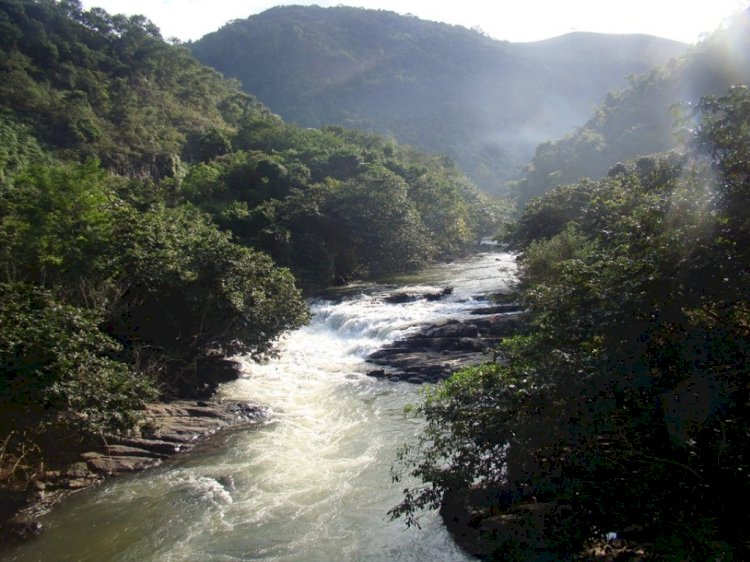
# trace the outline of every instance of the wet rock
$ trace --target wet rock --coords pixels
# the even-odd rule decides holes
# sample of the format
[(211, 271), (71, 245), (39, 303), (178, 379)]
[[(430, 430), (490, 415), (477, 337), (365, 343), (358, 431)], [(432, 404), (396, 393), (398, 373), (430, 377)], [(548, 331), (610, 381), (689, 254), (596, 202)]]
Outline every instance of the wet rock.
[(111, 456), (117, 456), (142, 457), (160, 459), (167, 458), (170, 454), (161, 453), (143, 448), (119, 444), (115, 444), (113, 445), (108, 445), (104, 448), (106, 453)]
[(114, 475), (137, 471), (157, 464), (159, 461), (153, 458), (141, 457), (117, 457), (101, 456), (88, 461), (89, 468), (94, 472), (106, 475)]
[(79, 478), (77, 479), (67, 479), (61, 482), (61, 487), (65, 488), (69, 490), (77, 490), (85, 488), (91, 485), (95, 480), (88, 478)]
[(2, 534), (10, 538), (18, 540), (24, 540), (40, 534), (43, 528), (42, 524), (38, 521), (34, 519), (30, 519), (22, 516), (17, 516), (3, 522), (2, 527)]
[(525, 316), (522, 314), (514, 314), (512, 315), (500, 315), (492, 317), (489, 329), (490, 335), (498, 337), (505, 337), (522, 331), (525, 325)]
[(403, 304), (409, 302), (414, 302), (419, 300), (436, 301), (440, 300), (453, 293), (453, 287), (447, 287), (442, 290), (437, 292), (413, 293), (401, 292), (390, 295), (383, 299), (386, 303), (393, 304)]
[(470, 314), (475, 315), (490, 315), (514, 313), (518, 313), (522, 311), (522, 309), (518, 303), (509, 303), (507, 304), (500, 304), (484, 307), (477, 308), (471, 311)]
[(449, 319), (425, 327), (418, 333), (404, 340), (398, 341), (371, 354), (367, 359), (369, 363), (388, 368), (387, 372), (383, 369), (374, 369), (368, 374), (393, 381), (402, 380), (416, 384), (427, 382), (437, 382), (449, 377), (455, 370), (488, 361), (491, 356), (489, 351), (496, 347), (502, 338), (520, 332), (524, 326), (524, 315), (520, 313), (498, 314), (462, 321), (455, 319)]
[(86, 462), (77, 462), (69, 466), (68, 469), (64, 471), (64, 476), (71, 478), (83, 478), (89, 476), (90, 472)]
[(154, 454), (161, 455), (168, 457), (180, 451), (181, 445), (177, 443), (160, 440), (141, 438), (136, 438), (118, 437), (115, 442), (121, 445), (128, 446), (138, 449), (148, 451)]

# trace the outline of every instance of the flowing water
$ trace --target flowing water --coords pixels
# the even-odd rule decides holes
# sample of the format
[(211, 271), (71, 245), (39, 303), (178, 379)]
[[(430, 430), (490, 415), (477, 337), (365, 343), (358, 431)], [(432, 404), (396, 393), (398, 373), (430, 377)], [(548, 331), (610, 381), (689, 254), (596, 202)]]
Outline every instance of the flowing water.
[[(243, 362), (244, 377), (220, 388), (222, 398), (263, 404), (271, 409), (271, 421), (259, 428), (238, 428), (219, 434), (187, 454), (178, 457), (156, 469), (110, 481), (101, 487), (71, 496), (44, 519), (45, 533), (5, 554), (4, 560), (32, 561), (256, 561), (458, 561), (471, 559), (455, 546), (436, 513), (426, 513), (419, 528), (406, 528), (402, 521), (390, 521), (386, 512), (400, 501), (403, 483), (394, 486), (389, 475), (398, 447), (420, 431), (422, 421), (403, 416), (403, 406), (419, 399), (419, 386), (368, 378), (363, 358), (380, 347), (415, 330), (417, 325), (465, 315), (479, 294), (502, 289), (513, 279), (514, 260), (510, 254), (487, 252), (467, 260), (427, 270), (417, 277), (398, 279), (399, 285), (361, 285), (312, 303), (313, 319), (310, 325), (290, 334), (281, 343), (279, 357), (263, 365)], [(397, 305), (384, 303), (383, 297), (396, 291), (421, 292), (436, 291), (446, 286), (454, 287), (453, 295), (435, 302), (420, 301)]]

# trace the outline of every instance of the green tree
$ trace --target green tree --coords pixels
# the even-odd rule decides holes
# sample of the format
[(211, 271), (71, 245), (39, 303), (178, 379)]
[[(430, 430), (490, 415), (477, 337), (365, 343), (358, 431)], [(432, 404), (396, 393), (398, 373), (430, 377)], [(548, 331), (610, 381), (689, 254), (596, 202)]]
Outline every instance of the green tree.
[[(507, 361), (462, 372), (430, 393), (420, 409), (428, 421), (425, 435), (404, 458), (409, 470), (425, 482), (425, 487), (410, 490), (393, 514), (415, 518), (418, 508), (438, 506), (445, 493), (468, 497), (470, 488), (480, 488), (494, 513), (519, 513), (519, 504), (531, 497), (551, 508), (542, 535), (518, 547), (528, 554), (540, 548), (560, 557), (572, 556), (587, 540), (614, 530), (644, 543), (653, 559), (742, 559), (748, 555), (747, 516), (735, 514), (748, 493), (747, 464), (750, 435), (741, 420), (748, 416), (747, 359), (750, 348), (747, 255), (748, 149), (750, 93), (740, 86), (721, 98), (707, 98), (700, 104), (701, 120), (686, 158), (673, 155), (646, 158), (614, 168), (606, 179), (557, 190), (527, 209), (520, 230), (528, 241), (521, 262), (523, 297), (531, 318), (527, 333), (505, 341), (501, 347)], [(499, 531), (491, 548), (496, 558), (508, 557), (516, 539)], [(544, 218), (551, 210), (568, 220), (551, 233)], [(580, 201), (578, 212), (560, 215), (570, 201)]]
[(112, 325), (112, 333), (124, 344), (132, 359), (153, 358), (168, 365), (167, 378), (189, 376), (193, 379), (176, 383), (189, 385), (183, 390), (201, 390), (202, 383), (195, 371), (197, 359), (215, 353), (226, 355), (248, 352), (258, 357), (270, 351), (274, 340), (285, 331), (299, 326), (307, 320), (307, 309), (288, 271), (277, 268), (268, 256), (231, 242), (231, 234), (219, 231), (205, 216), (188, 207), (174, 209), (157, 207), (139, 216), (133, 212), (123, 224), (118, 239), (123, 248), (123, 292)]
[(16, 174), (13, 183), (0, 185), (0, 236), (3, 244), (2, 263), (4, 280), (8, 282), (22, 281), (35, 283), (43, 287), (53, 287), (62, 292), (76, 293), (80, 299), (97, 298), (89, 292), (113, 274), (112, 251), (113, 235), (119, 202), (104, 172), (94, 160), (83, 164), (63, 164), (29, 166), (24, 172)]
[(61, 439), (60, 449), (104, 432), (116, 432), (130, 429), (145, 401), (156, 397), (156, 387), (154, 381), (114, 358), (119, 351), (118, 343), (98, 329), (104, 317), (100, 312), (73, 306), (60, 302), (48, 291), (23, 283), (1, 283), (0, 288), (0, 431), (3, 440), (14, 434), (19, 441), (24, 433), (34, 440), (44, 439), (48, 444)]
[(345, 278), (411, 270), (425, 263), (432, 257), (434, 250), (429, 241), (427, 231), (421, 220), (415, 204), (408, 198), (408, 185), (399, 177), (385, 170), (378, 170), (342, 184), (327, 203), (326, 212), (331, 216), (341, 235), (336, 241), (335, 258), (338, 275)]

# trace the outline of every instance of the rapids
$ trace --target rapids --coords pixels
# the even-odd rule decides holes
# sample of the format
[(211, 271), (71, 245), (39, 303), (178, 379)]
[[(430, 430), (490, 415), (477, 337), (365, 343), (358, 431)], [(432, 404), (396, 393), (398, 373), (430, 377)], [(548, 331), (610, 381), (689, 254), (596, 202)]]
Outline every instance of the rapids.
[[(420, 528), (406, 528), (402, 521), (390, 521), (386, 512), (400, 501), (404, 483), (394, 486), (389, 475), (398, 447), (420, 431), (422, 421), (403, 416), (404, 405), (419, 400), (419, 387), (406, 383), (393, 383), (366, 376), (365, 356), (387, 343), (415, 331), (419, 325), (450, 317), (463, 317), (479, 295), (505, 288), (514, 279), (514, 260), (511, 254), (487, 252), (459, 262), (429, 269), (416, 276), (347, 288), (310, 303), (314, 318), (309, 325), (286, 336), (280, 343), (278, 357), (261, 365), (243, 360), (243, 377), (220, 388), (221, 398), (262, 404), (271, 409), (270, 422), (259, 428), (236, 428), (216, 435), (186, 455), (179, 455), (160, 467), (132, 476), (110, 480), (100, 487), (70, 496), (42, 521), (46, 529), (41, 536), (3, 553), (2, 560), (34, 561), (199, 561), (203, 562), (266, 561), (459, 561), (472, 559), (455, 546), (436, 513), (425, 513)], [(452, 295), (440, 300), (387, 304), (382, 297), (395, 292), (430, 292), (447, 286), (455, 287)]]

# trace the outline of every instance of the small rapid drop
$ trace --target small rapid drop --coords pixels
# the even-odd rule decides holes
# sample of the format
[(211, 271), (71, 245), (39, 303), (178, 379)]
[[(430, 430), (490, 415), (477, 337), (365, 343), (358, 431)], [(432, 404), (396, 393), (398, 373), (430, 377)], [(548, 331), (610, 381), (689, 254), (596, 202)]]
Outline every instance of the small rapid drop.
[[(220, 387), (220, 398), (262, 404), (271, 410), (270, 422), (259, 428), (231, 428), (157, 469), (109, 481), (102, 487), (71, 496), (44, 520), (46, 530), (40, 537), (6, 553), (6, 560), (147, 561), (370, 561), (460, 561), (472, 559), (456, 547), (436, 514), (426, 513), (419, 528), (406, 528), (402, 521), (390, 521), (387, 512), (400, 501), (404, 482), (394, 486), (389, 475), (398, 447), (421, 431), (422, 421), (404, 416), (403, 406), (419, 399), (419, 386), (375, 379), (366, 375), (365, 357), (385, 344), (417, 331), (419, 326), (449, 317), (464, 318), (481, 295), (507, 288), (514, 278), (514, 260), (511, 254), (488, 252), (456, 263), (432, 268), (415, 277), (405, 277), (388, 284), (362, 285), (311, 303), (312, 323), (282, 338), (277, 357), (261, 365), (243, 359), (243, 377)], [(396, 292), (422, 293), (440, 290), (449, 285), (454, 291), (443, 299), (390, 304), (385, 297)]]

